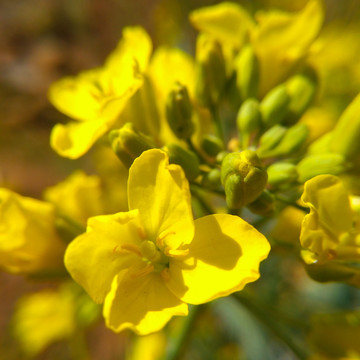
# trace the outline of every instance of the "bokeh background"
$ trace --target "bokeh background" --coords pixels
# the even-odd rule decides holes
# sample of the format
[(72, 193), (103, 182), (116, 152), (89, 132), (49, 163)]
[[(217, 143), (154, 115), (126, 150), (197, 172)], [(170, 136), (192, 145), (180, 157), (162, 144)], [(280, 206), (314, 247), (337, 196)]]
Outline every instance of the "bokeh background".
[[(60, 158), (49, 147), (49, 134), (54, 124), (65, 119), (47, 101), (47, 89), (52, 82), (63, 76), (75, 74), (81, 71), (101, 64), (120, 39), (123, 27), (140, 24), (148, 31), (155, 45), (166, 44), (179, 47), (194, 55), (196, 31), (191, 27), (187, 16), (193, 9), (222, 2), (205, 0), (18, 0), (0, 0), (0, 184), (27, 196), (40, 197), (44, 189), (63, 179), (79, 166), (91, 169), (91, 164), (87, 156), (75, 161)], [(18, 354), (8, 333), (11, 316), (16, 302), (20, 295), (44, 286), (20, 277), (0, 272), (0, 349), (8, 348), (8, 352), (0, 354), (0, 360), (8, 360), (17, 359)], [(128, 340), (126, 336), (117, 335), (101, 326), (89, 332), (91, 359), (123, 359)], [(326, 24), (337, 22), (345, 26), (359, 27), (360, 9), (358, 0), (325, 0)], [(299, 10), (307, 0), (288, 1), (276, 0), (243, 0), (238, 2), (254, 14), (260, 8), (267, 9), (275, 7), (285, 10)], [(42, 355), (41, 359), (53, 359), (56, 349)]]

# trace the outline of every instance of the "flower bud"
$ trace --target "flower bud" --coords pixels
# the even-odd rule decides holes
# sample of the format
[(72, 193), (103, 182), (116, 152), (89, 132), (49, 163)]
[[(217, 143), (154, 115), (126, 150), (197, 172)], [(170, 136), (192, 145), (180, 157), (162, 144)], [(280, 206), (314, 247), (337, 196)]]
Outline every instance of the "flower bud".
[(220, 169), (216, 168), (215, 168), (213, 169), (212, 169), (204, 175), (202, 179), (202, 183), (203, 187), (204, 187), (211, 190), (219, 189), (221, 186), (221, 173)]
[(192, 112), (193, 108), (188, 93), (187, 88), (179, 83), (176, 83), (174, 87), (168, 95), (166, 105), (166, 115), (168, 123), (170, 127), (176, 136), (181, 139), (189, 139), (194, 131), (194, 125), (192, 121)]
[(278, 162), (271, 165), (267, 168), (268, 178), (268, 182), (272, 187), (277, 188), (285, 188), (293, 183), (297, 180), (298, 175), (295, 164), (284, 162)]
[(187, 149), (185, 149), (177, 144), (173, 143), (168, 144), (162, 148), (169, 156), (170, 163), (176, 164), (180, 165), (183, 169), (188, 180), (191, 181), (195, 179), (199, 174), (200, 170), (199, 169), (199, 160), (195, 153)]
[(224, 88), (226, 80), (226, 73), (225, 62), (221, 46), (218, 42), (202, 33), (198, 38), (196, 50), (197, 69), (196, 86), (196, 93), (197, 97), (202, 104), (206, 106), (211, 107), (218, 103)]
[(260, 129), (261, 123), (261, 116), (258, 99), (250, 98), (243, 102), (239, 110), (237, 117), (237, 126), (239, 134), (239, 138), (241, 141), (242, 148), (247, 148), (251, 144), (251, 140), (256, 136)]
[(236, 70), (237, 78), (236, 80), (238, 89), (239, 89), (241, 97), (244, 100), (248, 98), (255, 97), (257, 96), (259, 81), (259, 62), (256, 56), (252, 47), (249, 45), (244, 47), (236, 61)]
[(127, 123), (120, 129), (112, 130), (109, 134), (109, 138), (111, 143), (111, 147), (120, 160), (121, 160), (125, 167), (130, 168), (134, 160), (144, 151), (156, 147), (151, 138), (140, 132), (136, 130), (132, 123)]
[(264, 190), (256, 200), (247, 205), (248, 209), (255, 214), (265, 216), (272, 214), (275, 208), (274, 204), (275, 204), (273, 195), (268, 191)]
[(215, 157), (222, 151), (224, 150), (223, 142), (217, 136), (210, 134), (208, 134), (203, 137), (201, 146), (207, 155), (214, 158)]
[(308, 180), (318, 175), (327, 174), (334, 175), (338, 175), (345, 171), (349, 169), (350, 165), (342, 155), (330, 153), (324, 154), (316, 154), (308, 156), (301, 160), (297, 165), (297, 171), (299, 175), (298, 180), (301, 184)]
[(266, 131), (261, 137), (259, 141), (259, 146), (257, 152), (260, 157), (268, 153), (276, 147), (284, 136), (287, 130), (287, 128), (283, 126), (279, 125), (275, 125)]
[(267, 182), (267, 173), (262, 167), (261, 163), (255, 151), (246, 150), (242, 152), (234, 152), (227, 155), (223, 160), (221, 170), (221, 181), (225, 190), (227, 204), (230, 209), (238, 209), (252, 202), (261, 194), (265, 187)]
[(332, 140), (330, 144), (330, 151), (343, 155), (346, 159), (355, 161), (360, 159), (360, 93), (351, 103), (345, 110), (342, 114), (335, 127), (332, 133)]
[(288, 110), (291, 99), (287, 91), (285, 84), (281, 84), (271, 90), (264, 98), (261, 102), (260, 107), (262, 118), (263, 123), (266, 127), (270, 127), (276, 124), (281, 124), (288, 112)]
[(300, 123), (293, 126), (286, 130), (286, 131), (276, 146), (270, 150), (261, 153), (261, 158), (268, 157), (279, 157), (293, 154), (300, 150), (304, 144), (308, 136), (309, 132), (307, 125), (302, 123)]
[(289, 104), (288, 111), (289, 111), (287, 116), (286, 121), (288, 125), (294, 124), (303, 114), (307, 109), (313, 100), (316, 92), (317, 82), (317, 78), (315, 73), (313, 69), (307, 68), (304, 72), (296, 75), (289, 79), (286, 83), (286, 88), (291, 100)]

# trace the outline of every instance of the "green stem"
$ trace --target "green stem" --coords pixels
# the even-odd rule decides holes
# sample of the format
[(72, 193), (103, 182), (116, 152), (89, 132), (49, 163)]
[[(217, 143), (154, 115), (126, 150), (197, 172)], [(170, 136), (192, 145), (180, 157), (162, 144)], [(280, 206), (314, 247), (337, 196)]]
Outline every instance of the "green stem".
[(175, 360), (179, 359), (183, 352), (190, 337), (192, 328), (201, 307), (200, 305), (197, 306), (193, 305), (189, 305), (189, 312), (188, 316), (184, 318), (182, 326), (180, 330), (172, 340), (169, 345), (165, 358), (165, 360)]
[(275, 199), (283, 203), (296, 208), (307, 213), (309, 212), (309, 208), (305, 207), (300, 205), (295, 202), (293, 202), (289, 200), (283, 198), (279, 196), (275, 196)]
[(215, 214), (216, 213), (212, 207), (205, 201), (203, 197), (196, 188), (195, 189), (191, 183), (190, 187), (192, 195), (193, 195), (198, 202), (202, 209), (202, 211), (204, 214), (205, 215)]
[(214, 121), (217, 134), (219, 138), (223, 143), (225, 146), (225, 141), (224, 134), (222, 126), (221, 121), (218, 110), (215, 106), (212, 106), (209, 108)]
[(304, 350), (304, 346), (300, 346), (294, 339), (294, 335), (285, 328), (278, 322), (279, 318), (278, 314), (275, 314), (276, 319), (274, 319), (274, 316), (269, 315), (272, 309), (266, 308), (258, 303), (257, 300), (252, 297), (240, 293), (236, 293), (235, 298), (250, 311), (259, 320), (265, 325), (280, 339), (285, 343), (292, 352), (296, 355), (298, 359), (303, 360), (308, 359), (308, 353)]

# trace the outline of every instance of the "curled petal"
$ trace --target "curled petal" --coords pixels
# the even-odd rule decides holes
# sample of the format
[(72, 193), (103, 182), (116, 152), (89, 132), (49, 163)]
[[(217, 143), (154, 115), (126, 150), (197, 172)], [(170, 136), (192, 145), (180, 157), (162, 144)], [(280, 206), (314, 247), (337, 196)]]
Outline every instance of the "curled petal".
[(138, 220), (138, 215), (137, 211), (133, 211), (126, 213), (120, 213), (112, 215), (97, 216), (89, 219), (88, 224), (87, 232), (74, 239), (69, 245), (65, 254), (65, 265), (73, 278), (77, 282), (86, 290), (95, 302), (102, 303), (106, 295), (111, 290), (111, 284), (114, 278), (121, 270), (141, 261), (139, 251), (137, 251), (142, 240)]
[(222, 214), (208, 216), (195, 220), (195, 236), (193, 241), (189, 246), (189, 252), (187, 256), (171, 259), (170, 263), (168, 280), (166, 284), (175, 295), (185, 302), (193, 304), (200, 304), (242, 289), (246, 284), (259, 278), (259, 263), (266, 258), (270, 250), (270, 246), (265, 237), (249, 224), (237, 216)]
[(131, 329), (139, 335), (144, 335), (158, 331), (163, 328), (168, 321), (175, 315), (187, 315), (188, 311), (187, 305), (180, 300), (166, 287), (160, 274), (155, 272), (142, 276), (132, 276), (131, 270), (123, 270), (113, 282), (111, 292), (106, 296), (104, 307), (104, 316), (108, 327), (117, 332), (127, 328)]
[(193, 238), (194, 227), (190, 199), (190, 195), (188, 183), (182, 170), (179, 166), (168, 163), (168, 157), (165, 152), (157, 149), (153, 149), (144, 152), (141, 156), (134, 161), (129, 173), (128, 189), (129, 209), (138, 209), (144, 229), (150, 240), (156, 241), (159, 247), (175, 249), (184, 244), (190, 243)]

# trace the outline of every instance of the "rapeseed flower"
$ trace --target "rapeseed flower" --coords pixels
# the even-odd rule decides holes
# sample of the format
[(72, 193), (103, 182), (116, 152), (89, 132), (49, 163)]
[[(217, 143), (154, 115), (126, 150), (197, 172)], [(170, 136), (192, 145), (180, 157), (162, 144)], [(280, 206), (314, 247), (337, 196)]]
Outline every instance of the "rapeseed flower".
[(310, 264), (315, 263), (323, 264), (328, 261), (335, 260), (355, 261), (360, 259), (360, 247), (359, 214), (352, 209), (351, 204), (351, 200), (347, 190), (339, 178), (332, 175), (320, 175), (313, 178), (305, 183), (304, 192), (302, 196), (302, 201), (310, 208), (310, 212), (303, 220), (300, 238), (301, 245), (305, 249), (302, 254), (305, 261)]
[(239, 217), (225, 214), (210, 215), (193, 220), (190, 199), (189, 185), (181, 168), (177, 165), (169, 164), (166, 153), (156, 148), (144, 152), (132, 165), (129, 172), (128, 189), (129, 212), (93, 217), (88, 220), (87, 232), (75, 238), (68, 248), (65, 255), (65, 265), (72, 276), (89, 294), (96, 303), (104, 303), (103, 313), (108, 327), (118, 332), (128, 327), (139, 334), (144, 335), (160, 330), (174, 315), (187, 315), (188, 311), (187, 303), (194, 304), (204, 303), (240, 290), (248, 283), (259, 278), (259, 263), (267, 257), (270, 247), (265, 237)]

